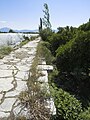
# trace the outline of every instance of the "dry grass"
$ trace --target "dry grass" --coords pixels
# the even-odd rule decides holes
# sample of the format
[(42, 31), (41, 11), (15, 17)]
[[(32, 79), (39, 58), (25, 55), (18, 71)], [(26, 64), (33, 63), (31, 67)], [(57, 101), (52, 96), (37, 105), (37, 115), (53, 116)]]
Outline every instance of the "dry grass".
[(3, 46), (1, 47), (0, 48), (0, 58), (3, 58), (4, 56), (9, 54), (13, 49), (12, 47), (8, 46)]
[(32, 64), (30, 71), (29, 78), (27, 83), (28, 89), (27, 91), (23, 91), (22, 94), (21, 92), (19, 98), (22, 104), (23, 105), (28, 108), (28, 113), (30, 114), (29, 119), (32, 120), (50, 120), (50, 110), (47, 106), (46, 108), (47, 104), (46, 100), (48, 99), (46, 95), (47, 90), (43, 89), (45, 90), (41, 89), (41, 84), (38, 80), (38, 78), (42, 75), (40, 71), (37, 68), (39, 61), (41, 52), (40, 54), (39, 51), (39, 47), (38, 45), (37, 50), (39, 52), (37, 52)]

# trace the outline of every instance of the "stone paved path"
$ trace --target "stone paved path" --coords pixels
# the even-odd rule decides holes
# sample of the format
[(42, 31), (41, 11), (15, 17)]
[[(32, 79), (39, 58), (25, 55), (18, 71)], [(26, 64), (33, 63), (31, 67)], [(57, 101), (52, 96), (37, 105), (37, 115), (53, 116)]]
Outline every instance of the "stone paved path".
[(17, 98), (18, 98), (19, 93), (22, 91), (27, 89), (27, 87), (26, 83), (28, 78), (30, 67), (32, 63), (34, 56), (35, 58), (36, 48), (37, 47), (39, 40), (40, 42), (40, 38), (37, 38), (33, 41), (32, 41), (25, 45), (21, 48), (18, 49), (13, 52), (10, 53), (10, 55), (6, 56), (2, 59), (0, 61), (0, 118), (4, 117), (8, 117), (8, 116), (13, 113), (11, 112), (14, 111), (17, 115), (20, 111), (20, 106)]

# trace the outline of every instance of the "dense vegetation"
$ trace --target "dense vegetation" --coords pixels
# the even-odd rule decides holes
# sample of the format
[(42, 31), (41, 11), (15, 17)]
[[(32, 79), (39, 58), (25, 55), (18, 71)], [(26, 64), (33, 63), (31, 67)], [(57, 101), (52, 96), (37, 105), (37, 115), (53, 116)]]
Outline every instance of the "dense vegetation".
[(55, 117), (53, 118), (56, 120), (90, 120), (90, 95), (89, 90), (90, 92), (90, 19), (89, 22), (78, 27), (79, 28), (71, 27), (67, 26), (63, 28), (61, 27), (58, 28), (58, 32), (56, 33), (51, 30), (51, 28), (47, 27), (46, 27), (40, 31), (40, 35), (43, 41), (43, 45), (48, 49), (53, 57), (52, 61), (51, 61), (54, 66), (55, 66), (55, 70), (51, 73), (49, 78), (51, 87), (52, 95), (53, 96), (57, 111), (57, 113)]

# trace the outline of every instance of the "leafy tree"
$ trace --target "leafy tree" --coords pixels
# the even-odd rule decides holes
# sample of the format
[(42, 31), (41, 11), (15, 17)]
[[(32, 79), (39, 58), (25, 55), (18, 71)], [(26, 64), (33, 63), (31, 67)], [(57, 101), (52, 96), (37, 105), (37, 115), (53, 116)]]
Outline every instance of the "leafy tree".
[[(40, 24), (43, 23), (44, 29), (41, 29), (41, 27), (38, 29), (40, 29), (39, 33), (43, 41), (49, 41), (49, 36), (51, 36), (53, 32), (52, 32), (51, 28), (50, 17), (48, 5), (45, 3), (44, 6), (44, 11), (43, 9), (44, 14), (44, 18), (40, 19), (41, 23), (40, 21)], [(42, 26), (41, 24), (40, 26)]]
[(43, 22), (43, 24), (45, 27), (46, 28), (50, 28), (51, 29), (50, 17), (48, 5), (45, 3), (44, 6), (44, 11), (43, 9), (44, 14), (44, 18), (42, 18)]
[(9, 33), (13, 33), (15, 32), (11, 29), (10, 28)]

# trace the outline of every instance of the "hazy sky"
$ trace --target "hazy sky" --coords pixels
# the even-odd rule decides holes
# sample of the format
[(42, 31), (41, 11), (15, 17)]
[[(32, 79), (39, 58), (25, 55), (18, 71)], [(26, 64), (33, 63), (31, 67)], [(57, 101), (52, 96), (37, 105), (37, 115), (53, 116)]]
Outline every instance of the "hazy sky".
[(43, 17), (43, 13), (42, 10), (44, 9), (43, 4), (46, 3), (48, 4), (50, 12), (50, 19), (52, 26), (53, 29), (55, 29), (60, 26), (68, 26), (66, 25), (73, 26), (79, 26), (79, 25), (88, 21), (90, 17), (90, 0), (0, 0), (0, 28), (3, 27), (9, 27), (13, 29), (37, 29), (39, 24), (39, 20), (40, 16), (41, 18)]

